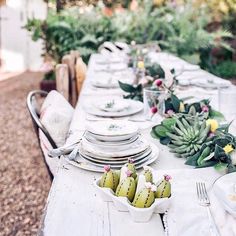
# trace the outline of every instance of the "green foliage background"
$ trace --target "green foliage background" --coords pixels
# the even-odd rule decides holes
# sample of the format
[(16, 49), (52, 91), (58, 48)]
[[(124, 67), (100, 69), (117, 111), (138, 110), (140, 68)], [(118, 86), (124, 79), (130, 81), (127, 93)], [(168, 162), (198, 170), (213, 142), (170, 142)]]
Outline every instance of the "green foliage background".
[[(186, 4), (178, 8), (168, 5), (164, 5), (160, 7), (154, 7), (152, 1), (141, 1), (143, 2), (137, 11), (131, 11), (127, 10), (109, 17), (103, 15), (99, 7), (94, 7), (93, 11), (80, 13), (80, 8), (71, 8), (61, 11), (59, 14), (52, 10), (49, 13), (47, 19), (43, 21), (36, 19), (29, 19), (26, 28), (31, 34), (33, 40), (43, 39), (45, 43), (45, 53), (53, 58), (56, 62), (60, 61), (63, 55), (73, 49), (79, 50), (83, 58), (87, 62), (91, 54), (96, 51), (101, 44), (106, 41), (124, 41), (129, 43), (133, 40), (140, 44), (144, 44), (148, 42), (156, 42), (162, 49), (175, 54), (195, 64), (199, 64), (204, 68), (214, 73), (219, 74), (219, 70), (212, 59), (211, 48), (219, 48), (227, 53), (227, 60), (231, 60), (233, 51), (226, 40), (232, 38), (232, 34), (221, 27), (213, 32), (206, 31), (207, 25), (212, 21), (207, 8), (193, 8), (191, 4)], [(229, 62), (225, 67), (233, 67)], [(227, 74), (227, 78), (233, 76)], [(232, 68), (230, 71), (235, 72)]]

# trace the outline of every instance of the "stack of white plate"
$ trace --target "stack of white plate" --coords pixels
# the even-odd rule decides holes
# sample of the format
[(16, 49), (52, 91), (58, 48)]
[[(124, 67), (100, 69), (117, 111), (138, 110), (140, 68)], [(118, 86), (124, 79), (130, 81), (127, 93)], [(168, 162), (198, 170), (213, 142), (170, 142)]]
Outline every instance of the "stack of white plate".
[(80, 145), (80, 152), (79, 150), (80, 158), (84, 159), (92, 165), (103, 170), (104, 165), (110, 165), (111, 168), (118, 169), (122, 167), (126, 162), (127, 164), (128, 159), (132, 158), (137, 169), (149, 164), (153, 162), (157, 159), (159, 152), (158, 148), (154, 145), (149, 143), (139, 134), (137, 126), (133, 123), (128, 121), (102, 121), (100, 122), (96, 122), (96, 125), (88, 126), (84, 136)]

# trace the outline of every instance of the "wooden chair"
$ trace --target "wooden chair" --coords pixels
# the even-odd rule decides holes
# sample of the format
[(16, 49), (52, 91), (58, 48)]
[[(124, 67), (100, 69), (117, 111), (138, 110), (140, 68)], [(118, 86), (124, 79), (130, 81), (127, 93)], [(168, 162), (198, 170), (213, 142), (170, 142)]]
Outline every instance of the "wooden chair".
[[(48, 93), (44, 91), (39, 90), (35, 90), (35, 91), (30, 92), (27, 97), (27, 107), (29, 111), (33, 124), (34, 129), (39, 143), (39, 145), (43, 155), (44, 156), (43, 151), (40, 144), (39, 134), (39, 130), (41, 130), (49, 142), (52, 147), (53, 148), (57, 148), (57, 146), (52, 138), (48, 132), (42, 124), (40, 120), (39, 107), (37, 100), (37, 97), (46, 97)], [(51, 180), (53, 180), (53, 176), (47, 163), (44, 158), (44, 162), (46, 166), (50, 179)]]
[(77, 90), (77, 94), (79, 95), (84, 81), (86, 77), (87, 67), (85, 63), (83, 61), (81, 57), (78, 57), (76, 61), (75, 69), (76, 73), (76, 80)]
[(73, 107), (76, 105), (77, 100), (78, 96), (76, 86), (75, 66), (75, 61), (76, 59), (74, 55), (66, 54), (68, 55), (63, 56), (62, 60), (62, 64), (66, 64), (68, 66), (69, 76), (69, 101)]
[(70, 98), (69, 89), (69, 72), (68, 65), (64, 64), (57, 64), (56, 67), (56, 87), (57, 91), (63, 95), (66, 99), (68, 102)]

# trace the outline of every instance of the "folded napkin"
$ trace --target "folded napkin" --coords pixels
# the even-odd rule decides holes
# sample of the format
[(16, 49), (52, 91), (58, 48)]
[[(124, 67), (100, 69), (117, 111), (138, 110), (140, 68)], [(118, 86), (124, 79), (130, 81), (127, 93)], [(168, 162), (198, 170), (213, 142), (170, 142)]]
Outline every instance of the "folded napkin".
[(218, 227), (219, 231), (222, 236), (236, 236), (236, 219), (227, 213), (222, 207), (215, 196), (212, 191), (212, 185), (216, 179), (220, 176), (213, 168), (206, 168), (204, 169), (199, 169), (189, 170), (189, 169), (162, 171), (158, 171), (158, 174), (162, 175), (164, 174), (168, 174), (172, 176), (172, 204), (169, 210), (165, 216), (164, 220), (167, 230), (166, 234), (169, 236), (210, 236), (209, 226), (209, 222), (207, 214), (207, 210), (203, 207), (199, 205), (196, 190), (196, 182), (205, 182), (207, 187), (208, 194), (210, 198), (211, 204), (211, 211), (214, 217), (214, 219)]

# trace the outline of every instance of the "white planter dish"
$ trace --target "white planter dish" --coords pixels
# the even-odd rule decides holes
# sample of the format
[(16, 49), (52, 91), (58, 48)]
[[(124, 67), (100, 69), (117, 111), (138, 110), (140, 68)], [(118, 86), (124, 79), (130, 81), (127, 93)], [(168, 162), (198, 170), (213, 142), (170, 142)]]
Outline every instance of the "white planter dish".
[(135, 222), (148, 222), (151, 218), (153, 214), (160, 214), (164, 213), (169, 209), (171, 202), (171, 197), (169, 198), (156, 198), (154, 203), (148, 208), (138, 208), (131, 205), (129, 201), (126, 197), (119, 197), (115, 196), (114, 192), (109, 188), (101, 188), (99, 185), (100, 178), (94, 182), (94, 185), (96, 189), (100, 195), (103, 200), (107, 202), (113, 202), (117, 210), (123, 212), (129, 212), (131, 219)]

